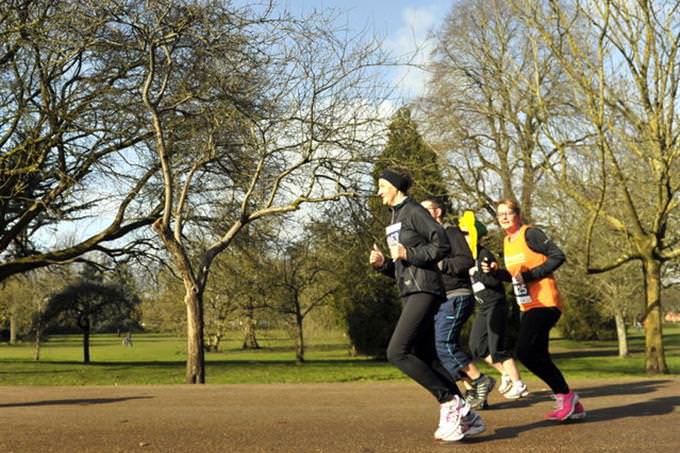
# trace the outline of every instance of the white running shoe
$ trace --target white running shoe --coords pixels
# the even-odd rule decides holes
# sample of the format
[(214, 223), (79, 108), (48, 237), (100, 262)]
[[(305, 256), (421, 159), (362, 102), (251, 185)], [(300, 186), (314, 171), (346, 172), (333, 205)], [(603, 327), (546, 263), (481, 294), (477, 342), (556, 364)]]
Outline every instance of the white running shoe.
[(464, 400), (455, 395), (452, 401), (440, 404), (440, 418), (439, 425), (434, 434), (435, 440), (450, 442), (458, 441), (464, 437), (463, 428), (460, 420), (470, 412), (470, 406)]
[(443, 434), (445, 422), (451, 409), (450, 406), (451, 401), (440, 404), (440, 414), (438, 427), (433, 435), (435, 440), (440, 440)]
[(517, 399), (528, 396), (528, 392), (527, 387), (522, 381), (518, 381), (513, 384), (511, 389), (505, 393), (504, 392), (504, 397), (508, 399)]
[(508, 374), (503, 374), (501, 377), (501, 381), (498, 390), (501, 394), (504, 394), (510, 390), (511, 390), (513, 384), (512, 380)]

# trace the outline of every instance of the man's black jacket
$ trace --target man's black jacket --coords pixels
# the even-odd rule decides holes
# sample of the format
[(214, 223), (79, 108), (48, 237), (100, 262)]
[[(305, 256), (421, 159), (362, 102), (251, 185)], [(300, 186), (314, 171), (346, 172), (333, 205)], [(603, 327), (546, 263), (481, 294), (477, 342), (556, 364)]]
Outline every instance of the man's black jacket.
[(442, 272), (444, 284), (446, 292), (458, 289), (471, 289), (471, 284), (469, 270), (476, 265), (471, 252), (463, 233), (459, 228), (452, 226), (446, 226), (445, 230), (451, 249), (447, 255), (441, 262), (439, 266)]
[(409, 198), (407, 198), (399, 204), (390, 208), (392, 212), (392, 224), (401, 223), (401, 228), (399, 234), (399, 241), (406, 249), (407, 259), (394, 261), (387, 256), (383, 267), (379, 271), (395, 279), (402, 297), (421, 292), (434, 294), (444, 297), (445, 293), (441, 274), (436, 264), (450, 252), (450, 247), (443, 228), (438, 224), (422, 206)]

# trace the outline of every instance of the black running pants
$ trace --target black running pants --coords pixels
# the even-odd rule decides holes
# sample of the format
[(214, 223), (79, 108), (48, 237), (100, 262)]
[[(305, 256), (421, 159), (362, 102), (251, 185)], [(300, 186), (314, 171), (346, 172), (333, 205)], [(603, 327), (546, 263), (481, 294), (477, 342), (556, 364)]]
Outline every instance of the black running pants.
[(522, 313), (518, 340), (516, 346), (515, 355), (530, 371), (546, 383), (555, 394), (564, 394), (569, 392), (569, 387), (560, 371), (551, 359), (549, 351), (549, 333), (561, 316), (561, 311), (553, 306), (543, 308), (534, 308)]
[(387, 357), (390, 362), (426, 389), (441, 403), (449, 401), (456, 395), (461, 395), (459, 390), (452, 378), (444, 368), (438, 358), (435, 347), (434, 322), (434, 316), (438, 309), (441, 299), (433, 294), (423, 293), (415, 293), (405, 298), (401, 314), (391, 338), (387, 350)]

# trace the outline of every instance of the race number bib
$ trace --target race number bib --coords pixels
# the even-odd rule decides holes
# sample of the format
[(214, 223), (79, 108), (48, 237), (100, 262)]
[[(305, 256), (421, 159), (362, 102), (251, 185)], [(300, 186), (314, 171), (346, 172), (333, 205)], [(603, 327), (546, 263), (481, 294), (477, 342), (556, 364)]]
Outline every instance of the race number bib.
[(399, 242), (399, 236), (401, 228), (401, 222), (389, 225), (385, 228), (386, 232), (386, 237), (387, 245), (390, 247), (397, 245)]
[(472, 289), (474, 293), (476, 293), (480, 292), (486, 288), (484, 284), (482, 282), (478, 281), (477, 281), (472, 284)]
[(513, 276), (512, 281), (513, 291), (515, 295), (516, 301), (519, 305), (524, 305), (530, 303), (532, 299), (529, 293), (528, 288), (526, 284), (522, 282), (521, 283)]

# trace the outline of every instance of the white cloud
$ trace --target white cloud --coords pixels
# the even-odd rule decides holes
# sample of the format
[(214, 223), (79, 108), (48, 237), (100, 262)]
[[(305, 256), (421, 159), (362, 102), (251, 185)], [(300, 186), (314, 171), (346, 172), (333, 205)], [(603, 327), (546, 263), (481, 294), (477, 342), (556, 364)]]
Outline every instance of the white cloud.
[(440, 5), (432, 5), (420, 7), (408, 7), (402, 10), (401, 15), (402, 25), (388, 37), (385, 43), (386, 49), (405, 64), (394, 71), (393, 82), (399, 86), (398, 91), (401, 96), (407, 99), (422, 94), (428, 78), (428, 73), (414, 66), (420, 66), (428, 62), (434, 43), (428, 37), (430, 32), (438, 23), (445, 13)]

